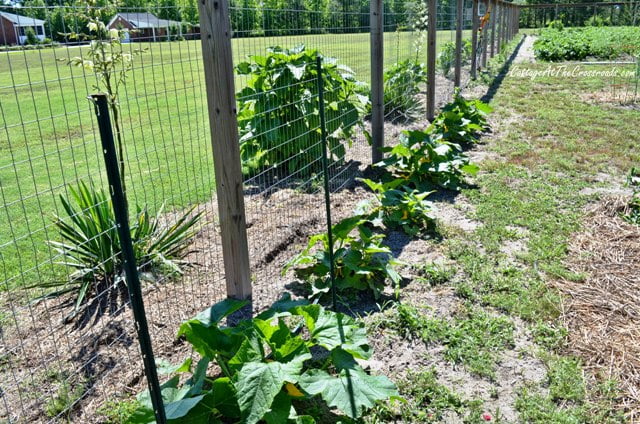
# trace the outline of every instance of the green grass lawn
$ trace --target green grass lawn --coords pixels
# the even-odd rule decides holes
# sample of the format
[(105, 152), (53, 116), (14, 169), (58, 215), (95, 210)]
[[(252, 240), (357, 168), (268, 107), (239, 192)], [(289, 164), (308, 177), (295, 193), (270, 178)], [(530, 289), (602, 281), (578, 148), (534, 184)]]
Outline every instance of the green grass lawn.
[[(57, 196), (80, 180), (90, 180), (101, 186), (105, 181), (102, 158), (98, 149), (93, 109), (86, 97), (94, 90), (95, 78), (90, 70), (69, 67), (67, 59), (86, 54), (87, 47), (61, 48), (0, 53), (0, 193), (2, 197), (0, 235), (0, 270), (5, 288), (49, 278), (64, 271), (54, 265), (53, 253), (45, 244), (45, 240), (58, 238), (54, 225), (54, 214), (61, 213)], [(146, 204), (154, 211), (164, 203), (167, 208), (179, 208), (209, 199), (214, 188), (200, 41), (127, 44), (125, 49), (146, 51), (134, 57), (134, 68), (121, 92), (121, 102), (127, 162), (127, 184), (131, 204)], [(369, 33), (245, 38), (233, 40), (234, 63), (251, 55), (264, 53), (268, 46), (292, 47), (299, 44), (318, 49), (327, 56), (335, 57), (355, 71), (358, 79), (368, 83), (370, 78)], [(424, 42), (416, 32), (385, 33), (385, 67), (404, 59), (417, 56), (426, 61)], [(439, 31), (437, 46), (454, 39), (453, 31)], [(244, 82), (238, 77), (235, 84), (240, 88)]]

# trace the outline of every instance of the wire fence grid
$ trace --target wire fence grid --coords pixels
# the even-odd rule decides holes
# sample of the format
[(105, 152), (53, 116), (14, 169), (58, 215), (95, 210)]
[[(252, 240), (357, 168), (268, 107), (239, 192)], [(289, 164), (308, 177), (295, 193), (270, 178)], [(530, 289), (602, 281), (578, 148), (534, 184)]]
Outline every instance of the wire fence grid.
[(550, 3), (534, 4), (522, 9), (520, 16), (520, 28), (544, 28), (552, 21), (560, 21), (566, 27), (578, 27), (598, 25), (617, 26), (635, 26), (640, 24), (640, 4), (636, 1), (621, 1), (619, 2), (595, 2), (591, 4), (586, 3), (570, 5), (565, 3), (555, 4)]
[[(179, 323), (226, 296), (220, 229), (197, 9), (162, 7), (147, 9), (73, 6), (2, 8), (1, 42), (7, 45), (0, 54), (0, 213), (2, 221), (0, 228), (0, 422), (101, 422), (118, 403), (145, 388), (145, 378), (123, 281), (105, 280), (99, 272), (118, 259), (118, 249), (109, 252), (86, 273), (92, 298), (71, 321), (66, 317), (74, 307), (73, 296), (46, 297), (53, 290), (69, 287), (75, 271), (67, 265), (69, 248), (61, 245), (60, 223), (71, 225), (94, 210), (66, 210), (61, 198), (70, 198), (82, 183), (105, 194), (95, 207), (111, 208), (93, 105), (86, 97), (104, 87), (105, 80), (98, 78), (91, 44), (85, 36), (90, 16), (96, 16), (109, 27), (124, 31), (125, 41), (109, 54), (126, 55), (113, 72), (127, 75), (114, 104), (121, 128), (126, 189), (132, 226), (139, 225), (140, 212), (148, 211), (162, 229), (180, 224), (183, 215), (201, 214), (199, 229), (189, 246), (180, 274), (160, 272), (149, 256), (137, 265), (148, 281), (142, 286), (155, 357), (177, 362), (191, 353), (175, 336)], [(327, 230), (321, 167), (316, 125), (311, 125), (303, 132), (296, 130), (296, 120), (311, 120), (310, 113), (284, 117), (281, 124), (245, 135), (244, 141), (277, 134), (276, 148), (283, 149), (300, 164), (292, 168), (283, 160), (262, 168), (244, 170), (244, 185), (254, 311), (268, 306), (285, 290), (296, 290), (291, 275), (282, 275), (282, 267), (305, 246), (309, 235)], [(351, 0), (311, 5), (239, 0), (230, 3), (234, 66), (266, 54), (269, 48), (318, 50), (327, 61), (331, 58), (353, 70), (354, 79), (370, 85), (370, 4)], [(347, 116), (345, 111), (329, 118), (352, 124), (359, 120), (348, 140), (332, 147), (329, 171), (333, 221), (350, 215), (363, 193), (356, 180), (371, 163), (371, 149), (366, 136), (371, 126), (368, 118)], [(384, 5), (384, 71), (403, 61), (427, 63), (426, 8), (421, 2), (399, 1)], [(436, 48), (439, 68), (436, 83), (436, 103), (442, 106), (453, 94), (453, 67), (444, 65), (456, 36), (456, 3), (451, 1), (439, 4)], [(401, 129), (426, 127), (426, 86), (421, 82), (416, 116), (410, 121), (393, 113), (401, 94), (385, 96), (387, 144), (393, 144)], [(317, 90), (304, 99), (283, 97), (273, 90), (263, 94), (279, 99), (269, 106), (274, 110), (305, 101), (317, 102)], [(112, 235), (116, 228), (111, 221), (82, 243), (84, 248)], [(472, 1), (464, 0), (463, 40), (471, 40)], [(235, 76), (238, 103), (252, 99), (242, 91), (249, 82), (248, 75)], [(472, 45), (463, 59), (462, 86), (470, 82)], [(273, 116), (268, 108), (257, 114), (269, 120)], [(325, 98), (336, 88), (325, 87)], [(148, 28), (141, 29), (140, 22), (151, 22)], [(8, 45), (34, 43), (26, 48)]]

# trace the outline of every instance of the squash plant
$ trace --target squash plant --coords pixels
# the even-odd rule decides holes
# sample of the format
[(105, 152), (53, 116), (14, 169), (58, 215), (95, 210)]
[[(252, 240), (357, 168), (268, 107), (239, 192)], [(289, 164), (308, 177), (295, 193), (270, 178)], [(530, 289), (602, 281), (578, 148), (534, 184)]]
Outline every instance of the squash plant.
[[(374, 233), (371, 228), (373, 223), (361, 214), (345, 219), (333, 226), (333, 239), (335, 284), (338, 291), (346, 291), (353, 290), (360, 291), (371, 290), (377, 299), (383, 290), (386, 281), (390, 280), (397, 288), (402, 279), (394, 267), (401, 263), (394, 259), (389, 248), (382, 243), (385, 235)], [(329, 242), (326, 232), (311, 237), (306, 248), (298, 255), (288, 262), (284, 269), (283, 274), (294, 266), (296, 277), (310, 284), (311, 297), (320, 297), (329, 292), (331, 287), (330, 274)]]
[[(355, 359), (369, 359), (372, 353), (363, 323), (343, 314), (329, 311), (318, 305), (311, 305), (306, 301), (293, 301), (286, 296), (255, 318), (243, 320), (235, 327), (222, 326), (222, 320), (246, 305), (245, 301), (228, 299), (214, 305), (181, 325), (178, 335), (186, 339), (201, 358), (192, 373), (190, 359), (170, 369), (178, 374), (163, 384), (162, 393), (169, 423), (232, 423), (255, 424), (259, 422), (270, 424), (294, 423), (307, 424), (323, 422), (303, 412), (311, 400), (323, 402), (334, 414), (357, 419), (378, 402), (399, 396), (395, 386), (387, 377), (368, 375)], [(153, 423), (155, 419), (147, 390), (137, 397), (141, 407), (129, 418), (128, 423)], [(207, 376), (207, 370), (212, 362), (220, 368), (219, 376)], [(181, 378), (180, 373), (190, 374), (187, 379)]]
[(479, 131), (484, 131), (490, 128), (487, 118), (488, 116), (493, 110), (489, 105), (478, 99), (468, 100), (463, 97), (460, 88), (456, 88), (454, 91), (453, 100), (444, 106), (442, 110), (444, 112), (453, 112), (461, 115), (473, 125), (474, 125), (473, 129), (479, 127)]
[(383, 149), (387, 154), (386, 158), (374, 165), (384, 170), (383, 182), (387, 182), (399, 179), (405, 187), (423, 192), (439, 187), (457, 191), (464, 181), (465, 175), (475, 175), (478, 170), (477, 165), (471, 164), (467, 156), (462, 152), (459, 145), (434, 138), (428, 131), (403, 131), (399, 145)]
[(454, 98), (452, 102), (444, 106), (441, 113), (437, 116), (427, 130), (431, 135), (437, 139), (442, 139), (449, 142), (461, 144), (469, 144), (476, 143), (478, 134), (489, 129), (489, 125), (487, 119), (488, 114), (492, 111), (491, 107), (479, 100), (466, 100), (461, 94), (459, 88), (454, 91)]
[(359, 206), (360, 210), (367, 211), (372, 219), (381, 219), (385, 226), (396, 229), (402, 229), (406, 234), (413, 236), (424, 234), (434, 229), (435, 219), (433, 213), (434, 207), (432, 202), (425, 200), (433, 192), (422, 192), (402, 186), (404, 179), (398, 179), (388, 182), (376, 182), (369, 179), (361, 179), (376, 195), (375, 202), (365, 201)]
[[(272, 47), (268, 49), (266, 56), (251, 56), (249, 61), (238, 64), (236, 68), (238, 75), (247, 77), (246, 85), (238, 94), (238, 121), (240, 129), (240, 147), (245, 173), (251, 175), (269, 168), (284, 169), (287, 173), (302, 178), (320, 170), (322, 153), (316, 59), (321, 54), (316, 50), (308, 50), (302, 45), (291, 49)], [(345, 154), (345, 144), (350, 142), (356, 128), (360, 127), (364, 132), (363, 119), (369, 101), (367, 96), (359, 93), (366, 92), (366, 85), (356, 80), (354, 72), (344, 65), (339, 65), (335, 59), (323, 57), (322, 72), (323, 76), (326, 124), (331, 161), (341, 161)]]

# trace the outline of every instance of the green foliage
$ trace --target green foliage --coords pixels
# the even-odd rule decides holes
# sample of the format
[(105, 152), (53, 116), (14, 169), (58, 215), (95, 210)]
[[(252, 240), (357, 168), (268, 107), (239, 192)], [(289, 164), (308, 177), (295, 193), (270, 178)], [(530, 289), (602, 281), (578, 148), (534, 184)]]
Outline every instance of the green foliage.
[(631, 199), (629, 203), (628, 210), (622, 217), (628, 222), (636, 225), (640, 225), (640, 168), (635, 168), (634, 166), (631, 170), (627, 178), (627, 185), (632, 188), (633, 192)]
[(109, 399), (96, 411), (104, 416), (104, 424), (125, 424), (129, 419), (137, 410), (140, 406), (139, 402), (135, 399), (129, 400), (121, 400)]
[(585, 26), (590, 27), (599, 27), (610, 26), (611, 22), (609, 18), (604, 18), (600, 16), (596, 15), (592, 15), (584, 22)]
[(456, 273), (456, 269), (452, 266), (448, 266), (435, 263), (433, 264), (429, 264), (424, 266), (419, 269), (420, 275), (417, 279), (432, 286), (442, 285), (452, 280)]
[(57, 391), (48, 397), (45, 407), (45, 412), (48, 417), (52, 418), (64, 415), (69, 415), (74, 406), (85, 394), (85, 386), (82, 384), (75, 384), (71, 383), (68, 378), (68, 377), (60, 381)]
[[(439, 69), (445, 77), (449, 76), (451, 70), (455, 65), (455, 61), (456, 43), (452, 41), (443, 44), (437, 59), (437, 65)], [(470, 40), (463, 40), (461, 54), (461, 63), (464, 64), (471, 58), (472, 45)]]
[(561, 20), (555, 20), (548, 23), (547, 27), (553, 29), (560, 31), (561, 31), (564, 29), (564, 25)]
[(534, 340), (536, 343), (548, 349), (552, 350), (562, 346), (565, 342), (568, 332), (565, 327), (559, 327), (542, 322), (540, 322), (533, 327), (532, 332)]
[(585, 396), (585, 386), (583, 376), (583, 371), (579, 360), (573, 358), (563, 357), (554, 357), (547, 361), (548, 370), (549, 386), (550, 395), (553, 400), (559, 400), (582, 401)]
[(434, 208), (433, 203), (426, 199), (432, 192), (422, 192), (401, 187), (404, 180), (400, 179), (385, 183), (380, 183), (367, 179), (361, 179), (375, 194), (376, 198), (375, 202), (367, 201), (359, 206), (366, 210), (370, 219), (380, 219), (387, 228), (401, 229), (410, 236), (424, 234), (435, 229), (435, 218), (432, 212)]
[(520, 391), (515, 405), (516, 409), (519, 413), (520, 421), (529, 423), (542, 424), (552, 423), (555, 424), (580, 424), (588, 422), (583, 415), (582, 409), (577, 407), (561, 408), (556, 405), (550, 398), (536, 393), (532, 393), (529, 389), (525, 388)]
[[(194, 371), (190, 373), (190, 360), (176, 367), (177, 372), (185, 372), (191, 376), (181, 386), (179, 374), (164, 383), (162, 393), (169, 422), (209, 423), (234, 422), (249, 424), (264, 422), (269, 424), (325, 422), (319, 416), (298, 415), (298, 410), (304, 414), (305, 401), (316, 400), (350, 418), (358, 418), (378, 402), (398, 395), (396, 387), (386, 377), (369, 375), (357, 364), (356, 359), (370, 359), (371, 351), (363, 325), (346, 315), (329, 311), (318, 305), (309, 305), (304, 301), (293, 301), (286, 296), (256, 318), (243, 320), (235, 327), (221, 326), (222, 319), (242, 308), (247, 302), (230, 299), (218, 303), (181, 325), (178, 336), (185, 337), (201, 357)], [(146, 391), (137, 396), (141, 406), (131, 419), (129, 423), (152, 423), (154, 419), (149, 395)], [(205, 374), (212, 360), (221, 370), (221, 375), (209, 377)]]
[(477, 137), (480, 132), (488, 130), (489, 126), (486, 118), (492, 109), (489, 105), (477, 99), (471, 100), (466, 100), (462, 95), (459, 88), (454, 91), (453, 101), (444, 106), (441, 113), (436, 117), (431, 125), (426, 131), (438, 139), (442, 139), (450, 143), (465, 144), (471, 144), (477, 142)]
[[(386, 280), (391, 281), (397, 288), (402, 278), (393, 267), (400, 263), (394, 259), (389, 248), (382, 243), (385, 235), (374, 233), (370, 227), (372, 223), (362, 215), (357, 215), (340, 221), (332, 227), (333, 241), (335, 282), (336, 290), (340, 292), (347, 291), (358, 291), (371, 290), (377, 299), (383, 290)], [(306, 248), (285, 265), (283, 273), (294, 267), (296, 276), (310, 285), (311, 297), (318, 297), (329, 292), (331, 284), (330, 277), (330, 261), (328, 236), (325, 232), (311, 237)]]
[(468, 309), (463, 311), (451, 321), (426, 316), (416, 308), (402, 303), (395, 310), (395, 316), (389, 318), (385, 324), (399, 332), (404, 337), (419, 337), (426, 343), (439, 342), (446, 346), (444, 353), (445, 358), (452, 362), (464, 364), (470, 372), (483, 376), (494, 377), (495, 367), (501, 351), (513, 345), (513, 337), (514, 325), (506, 316), (495, 317), (477, 308)]
[(384, 74), (384, 97), (385, 117), (393, 121), (398, 119), (411, 120), (416, 118), (420, 112), (420, 101), (418, 97), (421, 90), (420, 85), (426, 83), (427, 79), (427, 75), (426, 66), (412, 59), (408, 59), (401, 62), (396, 63), (389, 68)]
[(640, 52), (640, 31), (635, 27), (588, 27), (584, 28), (573, 28), (561, 30), (550, 28), (541, 30), (540, 35), (534, 44), (534, 51), (537, 59), (547, 61), (560, 61), (583, 60), (589, 57), (600, 59), (612, 59), (626, 55), (633, 55)]
[(28, 27), (25, 31), (25, 37), (26, 35), (25, 44), (28, 45), (36, 45), (40, 43), (40, 40), (38, 39), (34, 30), (32, 27)]
[[(316, 50), (308, 50), (302, 45), (292, 49), (276, 47), (268, 48), (266, 56), (252, 56), (250, 62), (241, 62), (236, 68), (238, 75), (248, 76), (246, 86), (238, 93), (240, 137), (240, 148), (245, 172), (252, 174), (270, 167), (284, 169), (290, 174), (302, 177), (308, 176), (320, 169), (322, 149), (319, 110), (316, 58), (319, 54)], [(325, 95), (325, 113), (329, 147), (332, 161), (341, 161), (345, 154), (345, 143), (349, 142), (357, 126), (363, 128), (363, 118), (368, 102), (367, 97), (359, 94), (364, 85), (355, 79), (353, 71), (342, 65), (338, 65), (336, 60), (324, 57), (322, 70)]]
[(86, 22), (86, 32), (74, 33), (69, 34), (69, 38), (81, 41), (90, 40), (89, 48), (80, 56), (60, 59), (70, 65), (82, 68), (94, 74), (96, 78), (93, 88), (98, 92), (107, 94), (116, 139), (120, 178), (123, 189), (126, 193), (126, 175), (124, 143), (119, 103), (119, 93), (133, 67), (133, 56), (139, 54), (144, 50), (136, 49), (126, 53), (122, 47), (122, 41), (125, 36), (125, 29), (108, 29), (105, 23), (104, 14), (109, 12), (109, 6), (113, 6), (112, 0), (107, 0), (105, 7), (100, 7), (105, 0), (86, 0), (86, 12), (75, 13), (80, 21)]
[[(90, 188), (82, 181), (77, 189), (70, 188), (70, 199), (60, 196), (61, 205), (66, 213), (66, 217), (56, 216), (55, 224), (59, 230), (63, 241), (49, 241), (50, 246), (63, 258), (61, 264), (75, 270), (68, 281), (55, 281), (36, 283), (35, 288), (56, 288), (44, 297), (55, 297), (70, 293), (75, 297), (74, 308), (68, 318), (74, 317), (84, 304), (102, 292), (122, 289), (125, 279), (118, 232), (111, 201), (104, 191)], [(189, 263), (183, 260), (190, 242), (196, 234), (201, 213), (193, 214), (193, 207), (171, 225), (162, 225), (162, 207), (155, 217), (150, 215), (147, 210), (138, 208), (135, 221), (131, 226), (131, 235), (137, 262), (142, 278), (156, 280), (162, 275), (178, 273)]]
[(469, 163), (468, 157), (461, 151), (460, 146), (446, 141), (441, 137), (438, 141), (427, 131), (403, 131), (399, 145), (392, 147), (384, 148), (387, 156), (384, 160), (374, 165), (385, 170), (386, 174), (384, 178), (387, 182), (395, 180), (401, 180), (404, 187), (424, 192), (439, 187), (457, 191), (463, 183), (465, 175), (476, 175), (478, 167)]

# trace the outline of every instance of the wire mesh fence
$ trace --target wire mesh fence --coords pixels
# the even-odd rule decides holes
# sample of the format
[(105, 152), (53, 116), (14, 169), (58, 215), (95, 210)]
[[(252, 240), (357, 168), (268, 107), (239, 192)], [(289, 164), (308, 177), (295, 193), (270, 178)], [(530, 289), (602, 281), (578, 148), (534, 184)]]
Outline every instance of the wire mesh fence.
[[(82, 183), (99, 194), (107, 189), (93, 109), (86, 97), (93, 92), (105, 90), (105, 79), (99, 74), (99, 62), (86, 35), (91, 16), (109, 13), (100, 8), (23, 8), (2, 13), (3, 22), (15, 20), (14, 27), (3, 25), (3, 39), (32, 31), (43, 38), (29, 49), (13, 48), (0, 56), (0, 110), (2, 117), (0, 173), (2, 226), (0, 244), (3, 291), (0, 317), (2, 392), (0, 419), (12, 422), (33, 422), (64, 419), (81, 402), (80, 421), (95, 422), (98, 407), (119, 394), (124, 394), (142, 378), (142, 368), (121, 276), (109, 272), (117, 260), (117, 248), (98, 253), (85, 269), (60, 264), (72, 262), (71, 241), (63, 239), (59, 223), (70, 225), (109, 205), (108, 196), (99, 196), (93, 204), (77, 204), (72, 197)], [(195, 267), (181, 267), (182, 276), (169, 272), (150, 254), (141, 259), (139, 266), (153, 281), (145, 287), (148, 317), (158, 356), (171, 356), (177, 324), (224, 295), (213, 195), (213, 172), (202, 75), (202, 63), (199, 42), (182, 40), (179, 29), (161, 21), (165, 27), (130, 33), (136, 42), (109, 46), (103, 58), (119, 53), (123, 59), (111, 71), (113, 78), (124, 72), (127, 81), (115, 92), (123, 145), (125, 178), (132, 222), (143, 216), (136, 212), (139, 207), (159, 227), (156, 233), (172, 227), (193, 204), (201, 214), (202, 227), (185, 257)], [(95, 245), (108, 239), (113, 243), (115, 227), (107, 215), (102, 226), (85, 232), (86, 239), (75, 245), (93, 255)], [(93, 301), (84, 303), (72, 321), (67, 315), (76, 309), (72, 293), (54, 297), (50, 293), (80, 286)], [(119, 17), (145, 19), (144, 11), (119, 9)], [(71, 210), (67, 211), (61, 198), (70, 199)], [(197, 36), (187, 24), (183, 33)]]
[(565, 3), (554, 4), (550, 3), (532, 4), (522, 9), (520, 17), (520, 27), (525, 28), (543, 28), (553, 21), (559, 21), (566, 27), (578, 27), (599, 25), (614, 26), (637, 26), (640, 22), (640, 5), (633, 1), (623, 1), (619, 2), (601, 2), (569, 4)]
[[(98, 91), (108, 93), (122, 174), (153, 348), (156, 356), (176, 363), (191, 353), (175, 335), (180, 322), (227, 296), (204, 75), (198, 11), (193, 1), (182, 7), (118, 8), (103, 5), (3, 8), (0, 44), (6, 45), (0, 53), (0, 215), (0, 271), (3, 277), (0, 298), (0, 422), (100, 422), (122, 400), (144, 389), (145, 379), (123, 274), (121, 256), (93, 107), (87, 96)], [(333, 221), (350, 215), (363, 195), (356, 179), (371, 164), (369, 87), (371, 83), (370, 4), (353, 0), (314, 3), (238, 0), (230, 4), (232, 43), (254, 311), (270, 305), (283, 291), (300, 289), (282, 269), (306, 244), (310, 234), (326, 231), (318, 89), (315, 53), (322, 55), (330, 151), (328, 173)], [(398, 1), (383, 4), (385, 143), (393, 145), (401, 128), (426, 126), (426, 8), (421, 2)], [(451, 47), (455, 50), (457, 11), (455, 2), (442, 2), (437, 17), (438, 76), (436, 81), (437, 105), (445, 103), (453, 91)], [(470, 79), (471, 1), (464, 1), (463, 85)]]

